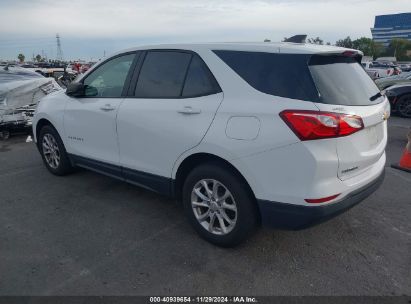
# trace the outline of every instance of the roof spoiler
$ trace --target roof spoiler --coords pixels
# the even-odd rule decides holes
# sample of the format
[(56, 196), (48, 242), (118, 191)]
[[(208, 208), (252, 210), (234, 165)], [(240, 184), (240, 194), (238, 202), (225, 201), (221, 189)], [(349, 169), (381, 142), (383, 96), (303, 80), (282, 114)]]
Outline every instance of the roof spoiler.
[(291, 37), (284, 40), (285, 42), (298, 43), (306, 43), (306, 41), (307, 35), (303, 34), (305, 35), (295, 35)]

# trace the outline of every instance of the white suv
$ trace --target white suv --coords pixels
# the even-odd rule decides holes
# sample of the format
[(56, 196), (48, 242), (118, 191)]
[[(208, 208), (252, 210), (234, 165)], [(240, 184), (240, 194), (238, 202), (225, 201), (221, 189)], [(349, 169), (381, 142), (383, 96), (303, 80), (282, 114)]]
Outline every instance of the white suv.
[(336, 47), (286, 43), (238, 44), (223, 44), (162, 45), (132, 49), (121, 52), (97, 64), (64, 92), (50, 94), (40, 101), (33, 123), (33, 133), (47, 169), (57, 175), (67, 174), (76, 166), (93, 170), (181, 200), (189, 220), (200, 235), (212, 243), (223, 246), (232, 246), (244, 240), (260, 222), (279, 228), (300, 229), (329, 218), (355, 205), (377, 189), (383, 179), (389, 103), (360, 65), (361, 52)]

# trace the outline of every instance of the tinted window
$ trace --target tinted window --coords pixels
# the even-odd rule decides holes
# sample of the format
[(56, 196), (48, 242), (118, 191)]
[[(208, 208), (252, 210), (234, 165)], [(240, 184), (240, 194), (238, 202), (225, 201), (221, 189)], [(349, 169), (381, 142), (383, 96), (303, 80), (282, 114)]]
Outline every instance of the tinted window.
[(293, 54), (266, 53), (260, 52), (230, 51), (220, 51), (213, 51), (229, 66), (250, 85), (254, 88), (264, 93), (288, 98), (312, 101), (318, 101), (319, 97), (308, 68), (309, 55)]
[(184, 80), (186, 76), (188, 66), (190, 62), (192, 55), (188, 53), (168, 51), (149, 51), (146, 56), (140, 72), (135, 92), (135, 97), (156, 98), (177, 98), (181, 96)]
[(185, 97), (203, 96), (207, 95), (214, 94), (221, 91), (215, 79), (203, 61), (198, 55), (194, 55), (191, 61), (187, 75), (183, 90), (182, 96)]
[(89, 89), (86, 88), (86, 96), (111, 97), (121, 97), (122, 92), (126, 78), (133, 60), (135, 56), (135, 54), (122, 55), (124, 56), (117, 57), (107, 62), (96, 68), (91, 74), (87, 76), (83, 83), (89, 87)]
[(364, 70), (361, 66), (354, 58), (338, 56), (312, 56), (309, 66), (312, 75), (320, 95), (320, 102), (329, 104), (344, 105), (370, 105), (384, 101), (384, 97), (377, 98), (379, 90), (373, 81)]

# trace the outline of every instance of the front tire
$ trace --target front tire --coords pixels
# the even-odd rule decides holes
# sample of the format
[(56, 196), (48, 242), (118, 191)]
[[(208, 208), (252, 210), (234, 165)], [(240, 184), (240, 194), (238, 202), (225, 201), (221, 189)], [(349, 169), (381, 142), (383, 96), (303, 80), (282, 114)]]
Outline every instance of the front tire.
[(206, 240), (216, 245), (224, 247), (232, 247), (244, 241), (255, 229), (257, 222), (257, 214), (256, 205), (252, 196), (244, 180), (236, 174), (229, 167), (222, 163), (213, 162), (196, 167), (188, 176), (185, 181), (183, 188), (183, 203), (185, 212), (190, 222), (199, 235)]
[(38, 141), (38, 146), (44, 163), (46, 167), (52, 174), (60, 176), (66, 175), (72, 172), (73, 168), (71, 164), (66, 151), (63, 143), (57, 131), (51, 125), (45, 125), (40, 131)]

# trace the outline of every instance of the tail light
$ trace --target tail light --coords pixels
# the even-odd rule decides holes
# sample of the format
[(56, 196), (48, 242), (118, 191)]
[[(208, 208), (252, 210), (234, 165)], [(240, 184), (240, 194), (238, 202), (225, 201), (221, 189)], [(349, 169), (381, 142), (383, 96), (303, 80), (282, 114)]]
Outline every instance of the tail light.
[(280, 113), (280, 116), (291, 129), (302, 141), (346, 136), (354, 133), (364, 128), (364, 125), (361, 117), (354, 115), (342, 114), (338, 113), (315, 111), (293, 110), (286, 110)]

